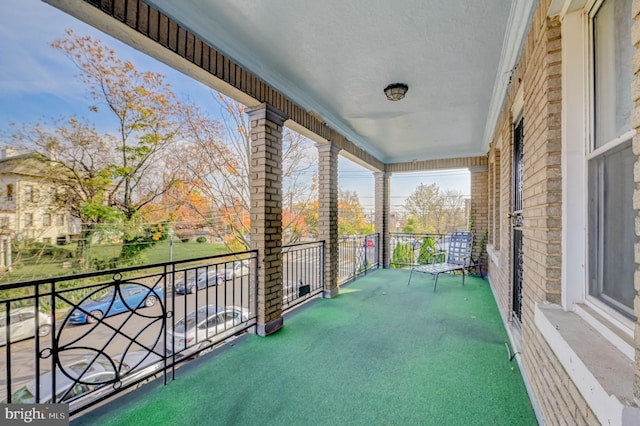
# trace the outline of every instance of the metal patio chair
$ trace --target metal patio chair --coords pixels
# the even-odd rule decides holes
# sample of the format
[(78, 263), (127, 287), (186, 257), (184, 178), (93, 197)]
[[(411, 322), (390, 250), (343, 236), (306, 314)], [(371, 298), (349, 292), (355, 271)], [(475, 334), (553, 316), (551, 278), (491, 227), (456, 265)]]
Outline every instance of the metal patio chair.
[(438, 252), (433, 254), (433, 261), (429, 263), (413, 266), (411, 270), (408, 285), (410, 284), (412, 276), (414, 272), (419, 272), (431, 274), (435, 280), (433, 291), (436, 291), (438, 278), (441, 273), (449, 273), (457, 271), (461, 271), (462, 275), (462, 286), (464, 283), (466, 269), (477, 266), (472, 257), (473, 234), (470, 232), (456, 232), (451, 235), (449, 244), (447, 250)]

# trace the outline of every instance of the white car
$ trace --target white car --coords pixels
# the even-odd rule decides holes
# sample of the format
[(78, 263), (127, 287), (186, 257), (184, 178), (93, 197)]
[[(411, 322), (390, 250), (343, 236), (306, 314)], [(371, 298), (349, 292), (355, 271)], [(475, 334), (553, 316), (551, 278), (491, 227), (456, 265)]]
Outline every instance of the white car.
[[(52, 325), (52, 320), (50, 315), (37, 311), (38, 317), (38, 328), (36, 331), (36, 310), (34, 306), (10, 309), (10, 330), (9, 334), (11, 343), (33, 337), (37, 334), (42, 337), (50, 333)], [(7, 341), (7, 319), (6, 312), (0, 315), (0, 345), (6, 345)]]
[(249, 319), (249, 313), (247, 309), (234, 306), (222, 307), (210, 305), (199, 308), (197, 311), (191, 312), (184, 318), (178, 321), (173, 329), (169, 328), (167, 331), (166, 348), (168, 353), (180, 353), (184, 355), (197, 351), (211, 344), (214, 338), (219, 338), (221, 334), (246, 321)]

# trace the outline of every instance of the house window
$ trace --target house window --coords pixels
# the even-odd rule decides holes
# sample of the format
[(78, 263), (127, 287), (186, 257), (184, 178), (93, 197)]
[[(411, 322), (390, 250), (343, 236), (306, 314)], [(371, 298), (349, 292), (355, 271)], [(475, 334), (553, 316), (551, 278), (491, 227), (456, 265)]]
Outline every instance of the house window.
[(46, 244), (51, 244), (51, 238), (49, 237), (44, 237), (42, 240), (43, 243)]
[(32, 227), (33, 225), (33, 217), (32, 213), (25, 213), (24, 218), (25, 223), (25, 227)]
[(26, 185), (24, 191), (24, 197), (26, 202), (32, 202), (34, 197), (33, 196), (33, 186), (29, 185)]
[(7, 201), (13, 201), (14, 197), (14, 188), (13, 184), (8, 184), (6, 187), (6, 195)]
[(593, 91), (593, 123), (590, 149), (587, 154), (588, 236), (588, 294), (628, 317), (635, 318), (633, 310), (634, 290), (634, 268), (635, 212), (632, 205), (634, 187), (633, 166), (636, 158), (632, 151), (631, 140), (633, 135), (630, 118), (633, 105), (631, 97), (632, 65), (633, 50), (630, 33), (632, 0), (607, 0), (591, 15)]
[(3, 228), (8, 228), (9, 226), (9, 217), (7, 216), (4, 216), (0, 217), (0, 227)]
[(47, 213), (45, 215), (44, 213), (42, 220), (44, 228), (45, 227), (51, 226), (51, 215)]
[(56, 216), (56, 225), (59, 226), (63, 226), (65, 222), (64, 218), (65, 220), (64, 214), (60, 214)]

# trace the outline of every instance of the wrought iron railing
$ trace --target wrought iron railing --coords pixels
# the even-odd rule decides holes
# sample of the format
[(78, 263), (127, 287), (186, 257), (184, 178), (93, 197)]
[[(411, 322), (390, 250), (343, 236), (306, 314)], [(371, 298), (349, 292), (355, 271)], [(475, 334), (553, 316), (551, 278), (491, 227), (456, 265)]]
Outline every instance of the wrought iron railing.
[[(114, 395), (152, 379), (161, 378), (166, 382), (175, 378), (177, 366), (184, 361), (207, 352), (232, 337), (256, 325), (257, 297), (257, 250), (222, 255), (7, 284), (0, 285), (0, 400), (9, 403), (69, 403), (70, 414), (74, 415)], [(283, 247), (283, 310), (289, 310), (322, 293), (324, 287), (325, 242), (313, 242)], [(379, 235), (372, 234), (339, 239), (339, 282), (342, 283), (379, 266)]]
[(284, 246), (282, 250), (283, 260), (283, 309), (288, 310), (321, 293), (324, 286), (324, 264), (325, 248), (324, 241), (318, 242), (306, 243)]
[(256, 320), (257, 251), (249, 251), (240, 253), (172, 262), (3, 285), (0, 290), (0, 349), (0, 399), (7, 403), (68, 403), (73, 414), (153, 377), (162, 376), (165, 382), (175, 376), (175, 366), (184, 360), (208, 351), (225, 340), (253, 326)]
[(365, 274), (371, 269), (379, 267), (380, 248), (379, 241), (379, 234), (371, 234), (367, 235), (362, 235), (339, 238), (339, 254), (338, 277), (338, 283), (341, 284), (354, 279), (360, 275)]

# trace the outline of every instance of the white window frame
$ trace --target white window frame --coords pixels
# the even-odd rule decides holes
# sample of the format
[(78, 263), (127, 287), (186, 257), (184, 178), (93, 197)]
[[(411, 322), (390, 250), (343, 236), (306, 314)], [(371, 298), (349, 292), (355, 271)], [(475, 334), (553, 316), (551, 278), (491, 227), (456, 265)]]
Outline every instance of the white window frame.
[[(609, 321), (627, 335), (633, 337), (635, 322), (589, 294), (588, 289), (588, 247), (587, 243), (588, 223), (588, 176), (587, 165), (588, 161), (604, 151), (625, 142), (636, 134), (634, 129), (610, 142), (605, 146), (592, 151), (594, 120), (594, 99), (592, 91), (594, 82), (593, 67), (591, 19), (605, 0), (585, 1), (581, 9), (568, 12), (570, 1), (566, 2), (566, 8), (561, 12), (562, 26), (562, 139), (563, 209), (562, 222), (563, 246), (562, 279), (562, 306), (564, 310), (580, 312), (579, 304), (585, 304)], [(571, 248), (565, 243), (571, 240)], [(575, 250), (580, 246), (584, 250)]]
[[(591, 147), (595, 147), (595, 106), (593, 89), (595, 85), (595, 81), (593, 55), (594, 44), (592, 26), (593, 19), (605, 0), (593, 1), (585, 15), (586, 21), (585, 28), (588, 34), (587, 53), (588, 62), (587, 67), (589, 89), (587, 93), (588, 97), (589, 117), (589, 133), (586, 141), (584, 167), (585, 169), (585, 199), (589, 189), (586, 184), (588, 181), (588, 170), (586, 165), (588, 161), (599, 156), (604, 152), (609, 151), (633, 138), (636, 133), (635, 129), (630, 130), (608, 142), (602, 146), (592, 150)], [(636, 323), (613, 308), (589, 294), (588, 285), (588, 269), (585, 269), (585, 284), (586, 304), (612, 322), (623, 331), (632, 337)], [(588, 204), (586, 198), (585, 201), (585, 218), (588, 214)], [(588, 223), (586, 223), (584, 234), (588, 233)], [(585, 234), (585, 249), (587, 247), (588, 238)], [(588, 264), (588, 260), (587, 253), (585, 253), (585, 264)]]

